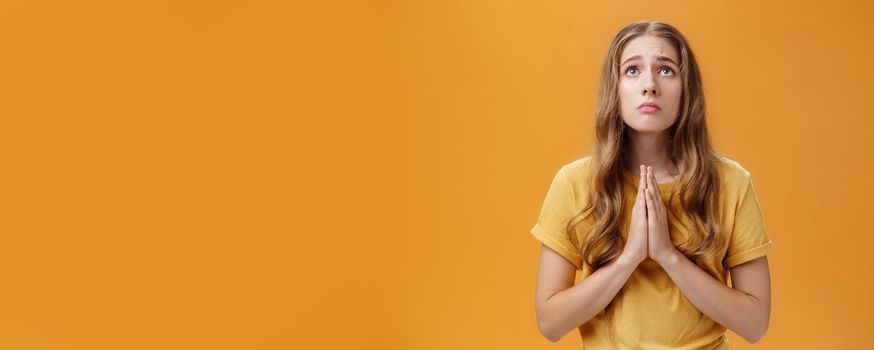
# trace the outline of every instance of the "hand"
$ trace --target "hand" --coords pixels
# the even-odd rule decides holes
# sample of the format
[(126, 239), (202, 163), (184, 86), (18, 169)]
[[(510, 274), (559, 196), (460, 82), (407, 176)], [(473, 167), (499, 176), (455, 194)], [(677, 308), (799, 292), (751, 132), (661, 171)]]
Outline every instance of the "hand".
[(640, 179), (636, 199), (632, 209), (630, 226), (627, 240), (622, 255), (626, 259), (637, 265), (647, 258), (648, 247), (647, 220), (647, 213), (645, 196), (646, 190), (646, 180), (643, 164), (640, 167)]
[(646, 187), (645, 196), (647, 219), (648, 245), (648, 255), (661, 264), (663, 264), (663, 260), (678, 252), (670, 238), (666, 213), (667, 210), (662, 199), (661, 193), (658, 187), (652, 167), (647, 166), (646, 173)]

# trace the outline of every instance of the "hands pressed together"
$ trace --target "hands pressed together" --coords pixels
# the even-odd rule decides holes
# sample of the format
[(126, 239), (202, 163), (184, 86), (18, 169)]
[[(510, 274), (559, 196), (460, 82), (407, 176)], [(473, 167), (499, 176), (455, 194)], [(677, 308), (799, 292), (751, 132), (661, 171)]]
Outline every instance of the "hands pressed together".
[(664, 204), (651, 166), (640, 165), (640, 179), (636, 198), (631, 215), (631, 222), (627, 240), (622, 254), (632, 261), (637, 265), (648, 257), (662, 264), (669, 257), (678, 252), (671, 240), (669, 235), (667, 217), (667, 209)]

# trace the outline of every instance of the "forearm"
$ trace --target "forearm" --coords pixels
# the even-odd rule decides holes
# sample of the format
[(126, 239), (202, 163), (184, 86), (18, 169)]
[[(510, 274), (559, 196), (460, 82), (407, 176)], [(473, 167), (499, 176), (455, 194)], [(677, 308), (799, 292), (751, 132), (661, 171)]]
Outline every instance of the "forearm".
[(589, 320), (605, 308), (626, 282), (638, 264), (631, 260), (620, 256), (597, 270), (572, 287), (559, 292), (547, 299), (542, 305), (544, 318), (540, 321), (544, 333), (550, 341), (558, 341), (566, 334)]
[(716, 322), (733, 331), (752, 344), (763, 337), (768, 325), (768, 313), (762, 303), (753, 296), (742, 291), (727, 286), (711, 276), (678, 251), (658, 261), (670, 277), (693, 305), (706, 315)]

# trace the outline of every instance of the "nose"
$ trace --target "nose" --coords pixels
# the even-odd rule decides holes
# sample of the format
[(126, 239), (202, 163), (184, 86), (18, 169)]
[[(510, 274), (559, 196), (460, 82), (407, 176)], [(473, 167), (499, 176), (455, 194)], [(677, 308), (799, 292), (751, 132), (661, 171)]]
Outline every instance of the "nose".
[(655, 80), (652, 75), (652, 73), (646, 73), (642, 80), (643, 87), (642, 96), (646, 96), (648, 92), (650, 95), (655, 96), (657, 93), (656, 84)]

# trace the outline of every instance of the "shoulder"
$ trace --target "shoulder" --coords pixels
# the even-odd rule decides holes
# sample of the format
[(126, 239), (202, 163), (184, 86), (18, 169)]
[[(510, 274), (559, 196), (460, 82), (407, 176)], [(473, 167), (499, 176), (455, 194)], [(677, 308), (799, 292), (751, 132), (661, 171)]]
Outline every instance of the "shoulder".
[(558, 175), (577, 186), (583, 186), (588, 178), (588, 174), (590, 171), (591, 155), (586, 155), (571, 161), (562, 165), (558, 172)]
[(751, 172), (738, 161), (724, 154), (717, 154), (719, 173), (727, 190), (731, 192), (743, 192), (751, 181)]
[(560, 171), (568, 175), (572, 175), (574, 176), (584, 174), (588, 172), (591, 159), (591, 155), (587, 155), (580, 158), (575, 159), (569, 162), (562, 165)]

